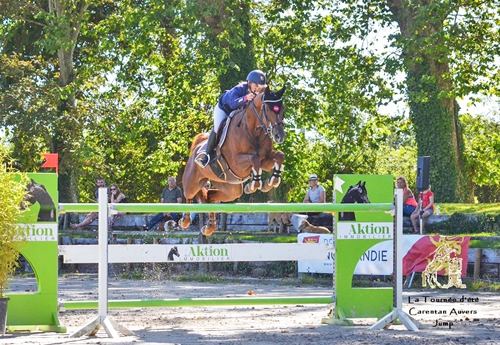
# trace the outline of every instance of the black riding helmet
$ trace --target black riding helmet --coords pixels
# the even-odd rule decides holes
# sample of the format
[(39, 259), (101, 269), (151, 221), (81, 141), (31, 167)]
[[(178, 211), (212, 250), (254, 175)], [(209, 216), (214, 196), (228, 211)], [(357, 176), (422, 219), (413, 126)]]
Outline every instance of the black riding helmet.
[(246, 79), (249, 81), (259, 85), (265, 85), (266, 83), (266, 77), (264, 73), (260, 70), (252, 70), (248, 75)]

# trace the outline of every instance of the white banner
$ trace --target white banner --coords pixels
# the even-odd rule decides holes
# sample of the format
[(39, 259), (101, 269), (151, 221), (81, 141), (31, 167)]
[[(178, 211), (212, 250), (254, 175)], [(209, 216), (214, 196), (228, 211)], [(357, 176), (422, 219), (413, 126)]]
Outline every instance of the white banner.
[(18, 224), (25, 229), (26, 236), (28, 241), (54, 242), (58, 242), (58, 227), (57, 223), (35, 223), (31, 224)]
[[(393, 269), (393, 240), (388, 240), (376, 244), (366, 251), (359, 260), (353, 274), (364, 275), (392, 275)], [(325, 273), (332, 274), (333, 270), (333, 262), (334, 258), (332, 253), (328, 253), (324, 261), (298, 261), (298, 273)], [(302, 233), (298, 235), (298, 243), (326, 243), (333, 244), (333, 235), (315, 234), (310, 234)], [(403, 252), (400, 257), (404, 257), (406, 254), (419, 239), (423, 237), (422, 235), (405, 235), (403, 238)]]
[(359, 222), (345, 222), (337, 221), (337, 239), (342, 240), (352, 240), (375, 239), (393, 239), (393, 222), (377, 222), (373, 223)]

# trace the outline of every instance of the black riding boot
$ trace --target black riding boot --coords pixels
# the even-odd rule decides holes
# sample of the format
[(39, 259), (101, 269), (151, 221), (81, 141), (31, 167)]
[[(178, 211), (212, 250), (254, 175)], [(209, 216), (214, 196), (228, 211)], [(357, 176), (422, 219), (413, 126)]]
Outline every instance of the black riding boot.
[(217, 142), (216, 139), (216, 133), (212, 130), (209, 136), (205, 150), (206, 151), (200, 151), (200, 155), (195, 159), (195, 162), (199, 165), (204, 168), (208, 164), (210, 160), (210, 156), (215, 148)]

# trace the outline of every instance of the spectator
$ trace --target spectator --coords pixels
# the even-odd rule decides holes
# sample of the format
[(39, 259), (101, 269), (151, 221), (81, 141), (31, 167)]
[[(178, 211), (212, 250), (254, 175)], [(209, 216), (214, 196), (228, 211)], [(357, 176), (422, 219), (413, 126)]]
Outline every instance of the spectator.
[[(171, 176), (168, 179), (168, 186), (163, 189), (161, 198), (160, 203), (182, 203), (182, 193), (179, 187), (177, 187), (175, 178)], [(157, 223), (173, 220), (176, 224), (181, 217), (182, 217), (182, 213), (178, 213), (162, 212), (164, 213), (159, 213), (152, 217), (148, 223), (143, 225), (143, 230), (147, 231), (153, 228)]]
[(410, 188), (407, 187), (407, 181), (404, 177), (400, 176), (397, 180), (397, 188), (399, 189), (403, 189), (403, 216), (411, 217), (412, 213), (417, 209), (417, 202)]
[(417, 209), (411, 214), (410, 218), (414, 229), (413, 234), (419, 234), (417, 223), (417, 219), (419, 219), (419, 215), (423, 219), (421, 232), (423, 233), (423, 225), (426, 220), (434, 213), (434, 194), (431, 190), (431, 185), (429, 185), (429, 188), (421, 193), (420, 192), (419, 203), (421, 197), (422, 206), (421, 210)]
[[(79, 230), (84, 227), (90, 224), (95, 220), (98, 219), (98, 212), (90, 212), (84, 219), (81, 223), (75, 224), (70, 224), (71, 229), (75, 230)], [(97, 188), (94, 193), (96, 203), (98, 199), (99, 189), (99, 188), (103, 188), (106, 187), (105, 179), (101, 178), (97, 178), (96, 182)]]
[(311, 174), (309, 178), (309, 182), (310, 186), (303, 201), (305, 203), (325, 203), (325, 190), (323, 186), (319, 185), (319, 183), (318, 178), (316, 174)]
[[(119, 187), (115, 184), (110, 185), (110, 203), (126, 203), (127, 201), (125, 194), (121, 192)], [(111, 229), (114, 223), (115, 218), (119, 216), (124, 215), (127, 213), (125, 212), (119, 212), (115, 214), (110, 214), (108, 218), (108, 224), (109, 230)]]
[[(306, 193), (303, 203), (325, 203), (326, 197), (326, 193), (324, 187), (319, 184), (318, 178), (316, 174), (311, 174), (309, 178), (309, 183), (310, 187)], [(308, 212), (306, 213), (309, 217), (313, 217), (322, 213), (320, 212)], [(286, 221), (290, 224), (290, 217), (286, 217)]]

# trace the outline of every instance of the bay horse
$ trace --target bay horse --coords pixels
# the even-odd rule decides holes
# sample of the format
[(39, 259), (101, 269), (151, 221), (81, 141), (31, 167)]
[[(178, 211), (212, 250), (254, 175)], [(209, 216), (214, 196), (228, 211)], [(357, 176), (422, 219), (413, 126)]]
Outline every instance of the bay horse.
[[(195, 200), (199, 203), (231, 202), (240, 197), (243, 193), (250, 194), (259, 190), (266, 192), (279, 186), (283, 169), (284, 153), (273, 148), (273, 142), (280, 144), (285, 140), (284, 123), (284, 109), (282, 97), (286, 87), (278, 91), (272, 91), (267, 87), (263, 92), (258, 94), (253, 100), (242, 109), (232, 113), (226, 136), (217, 152), (217, 158), (203, 169), (194, 162), (198, 151), (204, 144), (208, 137), (207, 133), (198, 134), (191, 143), (190, 154), (182, 178), (185, 199), (188, 204)], [(209, 213), (209, 221), (201, 230), (202, 235), (209, 236), (216, 230), (216, 222), (215, 213)], [(190, 225), (190, 213), (185, 213), (179, 223), (184, 229)], [(270, 172), (272, 170), (272, 175), (266, 180), (262, 180), (262, 171)], [(210, 189), (203, 188), (209, 179), (214, 188)], [(252, 179), (244, 187), (242, 186), (248, 179)], [(218, 131), (223, 135), (223, 128)]]
[[(364, 182), (359, 181), (356, 185), (350, 186), (343, 198), (341, 203), (371, 203), (367, 196), (366, 181)], [(339, 221), (354, 221), (356, 220), (354, 212), (340, 212), (339, 217)]]

